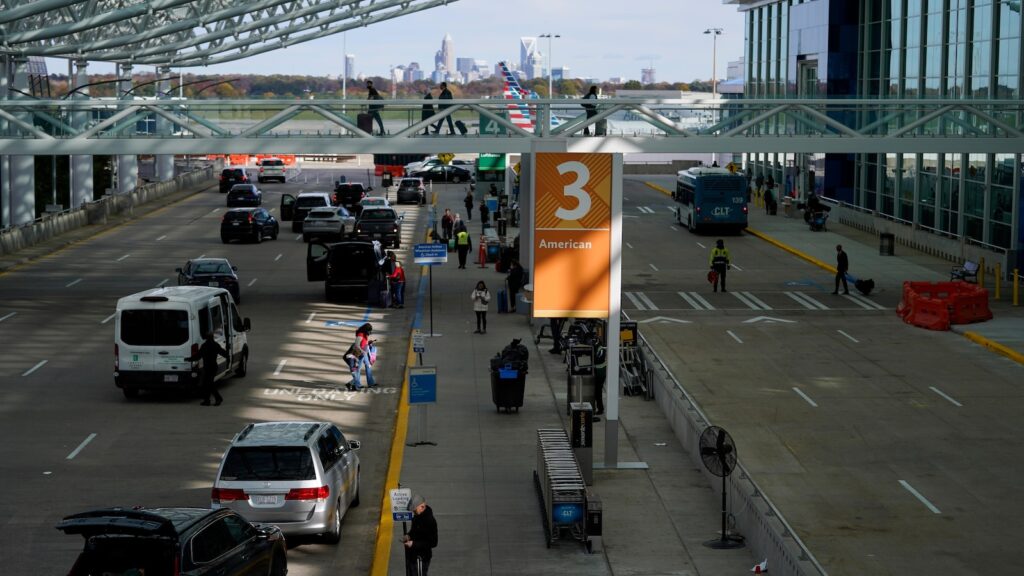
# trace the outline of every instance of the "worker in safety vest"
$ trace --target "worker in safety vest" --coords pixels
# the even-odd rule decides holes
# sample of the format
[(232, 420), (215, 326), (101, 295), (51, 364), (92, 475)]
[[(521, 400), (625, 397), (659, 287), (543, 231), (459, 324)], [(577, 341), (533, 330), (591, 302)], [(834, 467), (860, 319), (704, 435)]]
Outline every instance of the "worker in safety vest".
[(456, 246), (458, 254), (459, 264), (460, 269), (466, 269), (466, 259), (471, 247), (471, 242), (469, 233), (464, 228), (456, 234)]
[(713, 284), (714, 286), (714, 293), (718, 291), (719, 280), (721, 282), (722, 292), (726, 292), (726, 272), (730, 267), (730, 255), (728, 249), (724, 247), (724, 241), (720, 238), (716, 243), (716, 247), (711, 250), (709, 258), (709, 263), (711, 270), (715, 272)]

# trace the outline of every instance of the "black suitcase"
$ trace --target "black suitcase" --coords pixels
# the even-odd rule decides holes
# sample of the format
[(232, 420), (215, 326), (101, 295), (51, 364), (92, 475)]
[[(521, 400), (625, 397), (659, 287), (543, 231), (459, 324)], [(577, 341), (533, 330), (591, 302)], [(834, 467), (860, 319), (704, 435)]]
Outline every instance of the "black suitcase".
[(607, 119), (603, 119), (595, 122), (595, 136), (607, 136)]
[(460, 120), (458, 120), (453, 123), (461, 135), (465, 135), (468, 133), (468, 129), (464, 122)]
[(372, 134), (373, 130), (373, 118), (371, 114), (367, 113), (359, 113), (357, 116), (357, 125), (359, 129)]

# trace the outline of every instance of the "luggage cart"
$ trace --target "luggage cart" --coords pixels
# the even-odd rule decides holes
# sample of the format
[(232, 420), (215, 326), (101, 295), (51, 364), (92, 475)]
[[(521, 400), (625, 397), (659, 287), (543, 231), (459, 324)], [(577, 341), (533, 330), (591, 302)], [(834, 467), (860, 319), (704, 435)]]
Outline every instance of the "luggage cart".
[(587, 543), (586, 524), (586, 486), (578, 464), (572, 451), (568, 437), (563, 429), (538, 429), (537, 467), (534, 472), (535, 487), (539, 497), (547, 547), (560, 539), (565, 532), (575, 539)]

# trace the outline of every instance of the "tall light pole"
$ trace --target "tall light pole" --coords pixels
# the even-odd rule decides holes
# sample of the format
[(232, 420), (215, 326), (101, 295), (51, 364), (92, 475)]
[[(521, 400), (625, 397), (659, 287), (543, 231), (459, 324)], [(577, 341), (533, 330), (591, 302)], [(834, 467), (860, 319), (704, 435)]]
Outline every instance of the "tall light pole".
[(716, 60), (717, 44), (717, 36), (723, 33), (723, 28), (709, 28), (704, 31), (704, 34), (710, 34), (713, 38), (713, 60), (712, 83), (713, 98), (717, 98), (717, 83), (716, 78), (717, 64)]
[(539, 35), (540, 38), (548, 38), (548, 63), (549, 85), (549, 99), (553, 97), (553, 79), (552, 56), (551, 54), (552, 50), (552, 38), (560, 38), (559, 34), (548, 33)]

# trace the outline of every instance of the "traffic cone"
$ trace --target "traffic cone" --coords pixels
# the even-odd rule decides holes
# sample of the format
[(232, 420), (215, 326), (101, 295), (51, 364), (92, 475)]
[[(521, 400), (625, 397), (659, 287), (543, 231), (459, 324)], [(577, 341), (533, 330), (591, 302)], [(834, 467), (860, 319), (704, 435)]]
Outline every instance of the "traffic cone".
[(756, 564), (751, 570), (752, 573), (757, 574), (765, 574), (768, 572), (767, 565), (767, 558), (760, 563)]
[(482, 235), (479, 245), (478, 255), (479, 265), (480, 268), (487, 268), (487, 251), (486, 246), (484, 242), (484, 238)]

